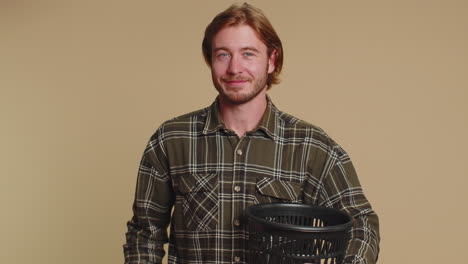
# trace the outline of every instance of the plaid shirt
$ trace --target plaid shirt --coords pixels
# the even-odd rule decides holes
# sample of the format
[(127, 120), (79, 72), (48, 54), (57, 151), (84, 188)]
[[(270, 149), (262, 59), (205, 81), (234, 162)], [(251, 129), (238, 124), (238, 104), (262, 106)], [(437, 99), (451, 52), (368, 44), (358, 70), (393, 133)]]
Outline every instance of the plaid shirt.
[[(354, 219), (351, 242), (344, 263), (376, 263), (379, 247), (378, 219), (364, 195), (353, 166), (347, 154), (319, 128), (278, 110), (267, 95), (268, 107), (258, 127), (241, 138), (225, 127), (221, 119), (217, 99), (210, 107), (172, 119), (162, 124), (151, 138), (146, 148), (139, 168), (132, 220), (128, 222), (128, 230), (124, 247), (125, 263), (161, 263), (164, 253), (163, 244), (169, 242), (169, 263), (246, 263), (248, 235), (244, 218), (244, 210), (251, 205), (261, 203), (283, 202), (304, 203), (337, 208), (350, 214)], [(170, 240), (167, 236), (167, 226), (171, 222)]]

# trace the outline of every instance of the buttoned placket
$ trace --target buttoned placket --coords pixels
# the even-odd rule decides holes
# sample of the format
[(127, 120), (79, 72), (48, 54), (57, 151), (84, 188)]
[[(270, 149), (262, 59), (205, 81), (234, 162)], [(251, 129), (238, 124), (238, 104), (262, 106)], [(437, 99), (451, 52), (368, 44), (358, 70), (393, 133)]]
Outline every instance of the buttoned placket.
[[(242, 212), (243, 208), (239, 201), (234, 198), (237, 193), (241, 193), (243, 190), (241, 183), (242, 181), (242, 176), (239, 174), (243, 172), (239, 168), (239, 164), (245, 162), (246, 154), (245, 146), (248, 144), (249, 139), (247, 135), (241, 137), (235, 146), (234, 151), (233, 175), (232, 188), (233, 192), (232, 193), (232, 228), (235, 230), (241, 228), (242, 222), (240, 218), (242, 216)], [(243, 248), (244, 245), (240, 245), (241, 241), (236, 240), (233, 245), (233, 262), (236, 263), (243, 261), (240, 255), (236, 255), (236, 249)]]
[[(243, 144), (242, 144), (245, 138), (245, 136), (239, 140), (234, 151), (235, 152), (234, 157), (233, 180), (233, 196), (232, 194), (233, 203), (237, 200), (235, 199), (234, 198), (235, 194), (240, 192), (241, 191), (241, 187), (238, 182), (240, 182), (239, 172), (238, 170), (237, 163), (244, 162), (243, 152), (242, 150)], [(232, 214), (233, 216), (233, 224), (235, 228), (240, 226), (240, 219), (241, 213), (238, 205), (234, 205)]]

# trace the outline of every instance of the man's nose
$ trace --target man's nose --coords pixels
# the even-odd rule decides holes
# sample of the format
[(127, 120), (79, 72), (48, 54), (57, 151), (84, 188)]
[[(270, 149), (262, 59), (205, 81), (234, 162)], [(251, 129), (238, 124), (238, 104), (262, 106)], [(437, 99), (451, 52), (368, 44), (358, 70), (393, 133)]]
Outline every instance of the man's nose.
[(242, 72), (242, 63), (239, 57), (234, 55), (229, 62), (228, 71), (228, 73), (234, 75), (238, 74)]

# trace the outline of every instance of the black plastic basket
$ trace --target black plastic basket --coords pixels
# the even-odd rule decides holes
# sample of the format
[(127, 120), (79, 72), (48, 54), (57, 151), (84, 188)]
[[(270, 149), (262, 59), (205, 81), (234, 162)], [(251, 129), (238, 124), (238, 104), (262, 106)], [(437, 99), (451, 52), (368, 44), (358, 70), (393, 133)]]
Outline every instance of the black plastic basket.
[(306, 263), (321, 264), (339, 264), (343, 261), (350, 237), (350, 232), (352, 225), (352, 219), (348, 214), (332, 208), (320, 207), (302, 204), (272, 203), (274, 204), (260, 204), (247, 207), (246, 214), (248, 218), (249, 238), (249, 264), (302, 264)]

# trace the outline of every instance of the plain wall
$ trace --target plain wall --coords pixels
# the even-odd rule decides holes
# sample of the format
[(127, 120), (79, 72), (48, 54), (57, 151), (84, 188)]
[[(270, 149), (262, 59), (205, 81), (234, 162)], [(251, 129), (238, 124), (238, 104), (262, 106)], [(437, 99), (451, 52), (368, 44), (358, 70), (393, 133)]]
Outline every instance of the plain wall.
[[(208, 69), (201, 57), (201, 43), (204, 29), (215, 15), (229, 6), (232, 1), (125, 1), (113, 0), (63, 1), (1, 0), (0, 5), (0, 220), (0, 263), (39, 264), (123, 263), (122, 245), (125, 241), (126, 223), (130, 218), (139, 161), (148, 139), (160, 124), (167, 119), (210, 105), (216, 95)], [(467, 236), (467, 185), (468, 109), (468, 1), (262, 1), (250, 1), (265, 12), (281, 37), (285, 50), (285, 61), (281, 84), (273, 87), (269, 94), (280, 109), (322, 127), (350, 154), (368, 198), (380, 217), (382, 243), (379, 263), (463, 263)]]

